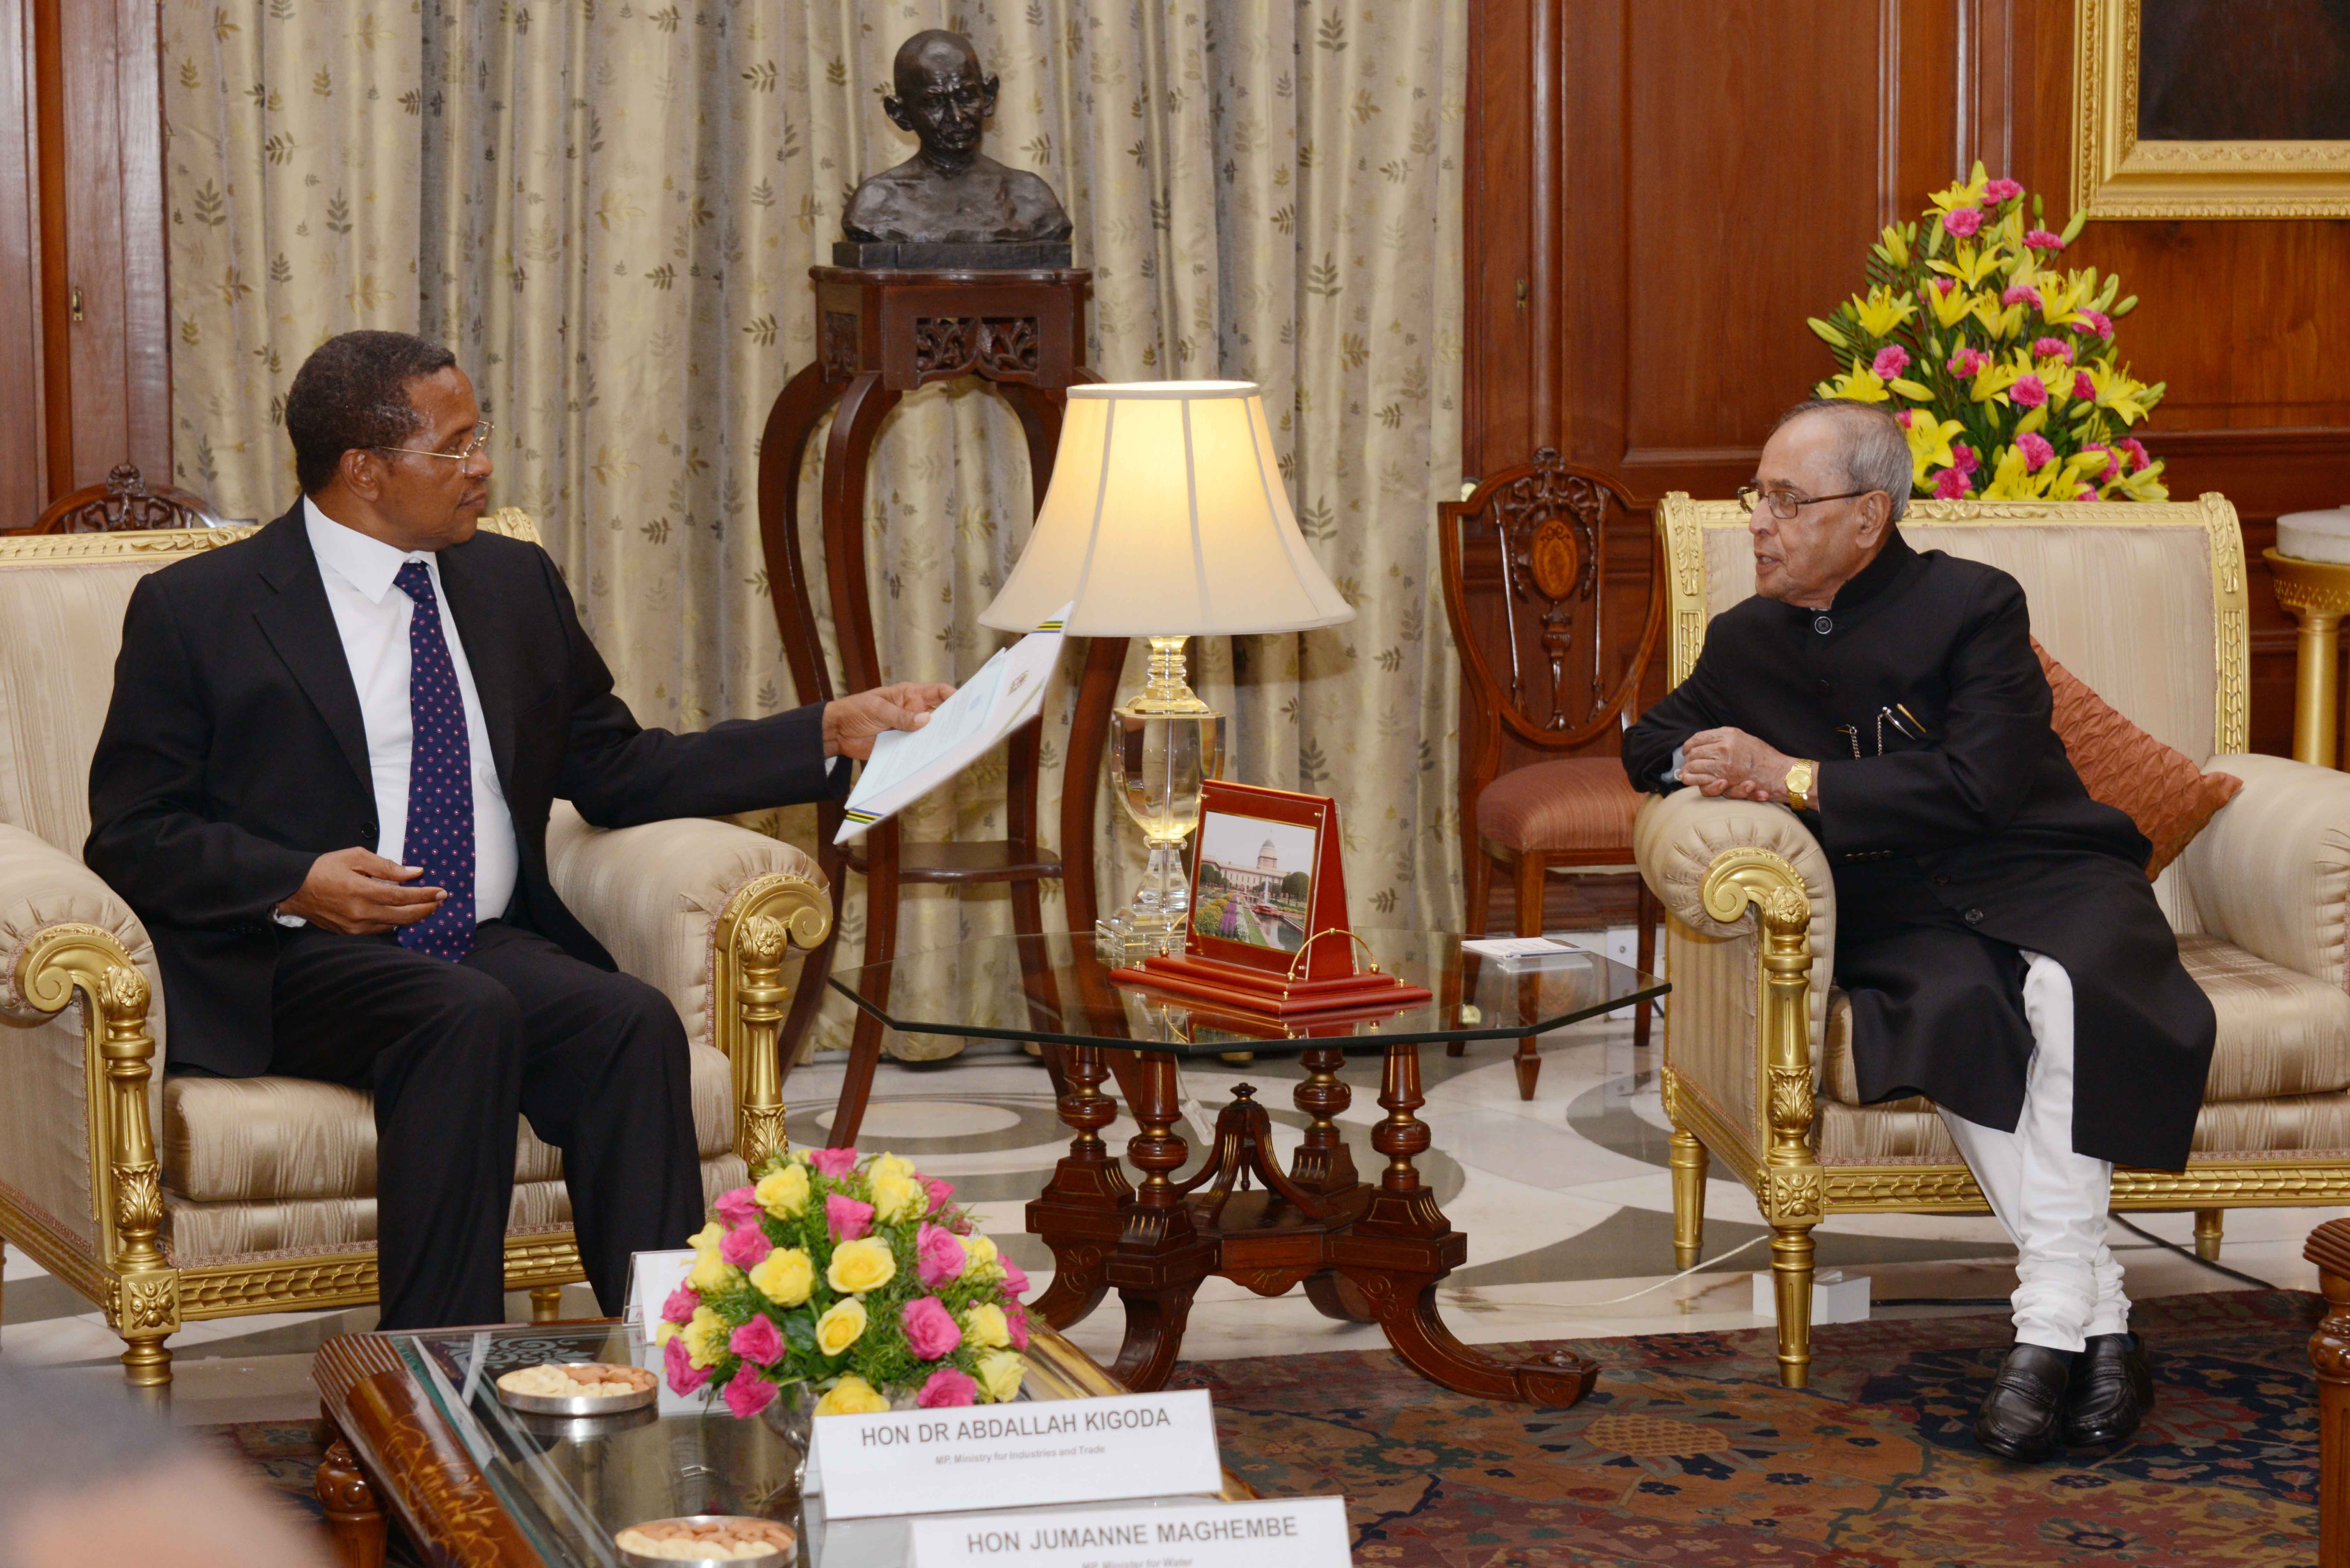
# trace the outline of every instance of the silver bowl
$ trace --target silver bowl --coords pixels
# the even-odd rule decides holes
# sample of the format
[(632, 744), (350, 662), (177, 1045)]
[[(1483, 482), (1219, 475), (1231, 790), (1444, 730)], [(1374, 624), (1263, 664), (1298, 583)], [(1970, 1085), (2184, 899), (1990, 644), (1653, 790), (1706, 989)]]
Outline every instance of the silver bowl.
[(641, 1405), (608, 1414), (584, 1417), (550, 1416), (517, 1409), (516, 1421), (522, 1429), (542, 1438), (580, 1441), (611, 1437), (639, 1427), (652, 1425), (659, 1419), (658, 1412), (649, 1406)]
[[(658, 1378), (652, 1386), (631, 1394), (604, 1397), (550, 1397), (515, 1393), (492, 1380), (499, 1400), (512, 1408), (542, 1416), (581, 1417), (605, 1417), (639, 1409), (656, 1403), (659, 1396)], [(591, 1363), (555, 1364), (558, 1366), (584, 1366)]]
[[(619, 1546), (617, 1537), (622, 1532), (615, 1532), (615, 1546), (622, 1562), (630, 1568), (782, 1568), (796, 1559), (796, 1533), (792, 1545), (776, 1549), (763, 1557), (722, 1559), (718, 1558), (683, 1559), (641, 1555)], [(754, 1519), (749, 1516), (696, 1515), (650, 1521), (625, 1528), (641, 1528), (645, 1525), (677, 1523), (694, 1525), (761, 1523), (769, 1525), (780, 1521)]]

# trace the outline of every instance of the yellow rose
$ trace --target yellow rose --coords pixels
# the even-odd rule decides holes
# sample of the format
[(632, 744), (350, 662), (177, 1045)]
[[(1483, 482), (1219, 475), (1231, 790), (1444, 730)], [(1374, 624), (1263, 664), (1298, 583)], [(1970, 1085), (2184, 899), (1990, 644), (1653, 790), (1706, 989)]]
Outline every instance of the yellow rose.
[(962, 1272), (965, 1277), (982, 1278), (984, 1271), (996, 1265), (998, 1248), (984, 1233), (975, 1233), (961, 1238), (966, 1255), (966, 1263)]
[(808, 1166), (811, 1162), (808, 1151), (802, 1147), (793, 1147), (786, 1149), (786, 1158), (790, 1163), (803, 1167)]
[(833, 1290), (845, 1294), (860, 1293), (880, 1288), (894, 1277), (897, 1263), (888, 1243), (878, 1237), (866, 1237), (842, 1244), (835, 1250), (825, 1278)]
[(750, 1283), (778, 1306), (795, 1306), (808, 1300), (814, 1282), (813, 1264), (807, 1251), (798, 1248), (777, 1248), (771, 1251), (767, 1258), (749, 1272)]
[(705, 1306), (696, 1306), (691, 1321), (681, 1330), (691, 1363), (695, 1368), (712, 1366), (724, 1349), (729, 1332), (727, 1326), (715, 1312)]
[(716, 1253), (725, 1234), (725, 1227), (714, 1217), (700, 1231), (688, 1238), (688, 1243), (696, 1252), (706, 1257)]
[(817, 1416), (844, 1415), (879, 1413), (890, 1408), (889, 1403), (861, 1376), (847, 1375), (839, 1379), (820, 1399), (813, 1413)]
[(859, 1338), (868, 1325), (868, 1313), (861, 1300), (852, 1297), (839, 1302), (823, 1314), (816, 1324), (816, 1337), (818, 1350), (827, 1356), (836, 1356), (843, 1353)]
[(909, 1160), (892, 1154), (885, 1154), (876, 1158), (868, 1168), (868, 1178), (877, 1180), (885, 1177), (910, 1180), (916, 1179), (915, 1168)]
[(811, 1192), (806, 1167), (790, 1165), (760, 1179), (754, 1189), (754, 1199), (768, 1212), (779, 1218), (786, 1218), (799, 1214), (806, 1206)]
[(928, 1194), (920, 1182), (911, 1178), (889, 1174), (877, 1174), (871, 1183), (876, 1218), (884, 1222), (895, 1222), (919, 1218), (927, 1209)]
[(980, 1303), (968, 1310), (962, 1320), (964, 1343), (979, 1349), (1001, 1349), (1009, 1345), (1010, 1338), (1005, 1315), (1000, 1307), (993, 1303)]
[(728, 1287), (737, 1271), (713, 1251), (700, 1253), (696, 1264), (687, 1276), (686, 1283), (698, 1293), (706, 1296)]
[(656, 1347), (664, 1347), (671, 1338), (681, 1331), (681, 1325), (664, 1319), (658, 1324), (654, 1332), (653, 1343)]
[(991, 1351), (980, 1356), (978, 1361), (979, 1381), (988, 1399), (993, 1402), (1010, 1402), (1017, 1398), (1024, 1373), (1024, 1358), (1018, 1353), (1000, 1349)]

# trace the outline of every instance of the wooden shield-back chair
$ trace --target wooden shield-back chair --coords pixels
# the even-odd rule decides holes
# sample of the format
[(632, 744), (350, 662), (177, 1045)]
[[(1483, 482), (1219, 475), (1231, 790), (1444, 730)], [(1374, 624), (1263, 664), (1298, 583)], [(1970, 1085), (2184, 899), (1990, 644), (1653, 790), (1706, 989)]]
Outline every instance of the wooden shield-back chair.
[[(1439, 524), (1446, 605), (1469, 695), (1463, 726), (1472, 734), (1460, 783), (1463, 836), (1468, 929), (1483, 932), (1494, 865), (1506, 867), (1514, 888), (1517, 933), (1541, 934), (1544, 882), (1549, 873), (1632, 873), (1632, 826), (1641, 800), (1622, 771), (1616, 737), (1631, 716), (1665, 623), (1664, 582), (1649, 503), (1634, 498), (1614, 476), (1568, 464), (1546, 446), (1530, 462), (1488, 475), (1460, 501), (1440, 504)], [(1644, 883), (1637, 891), (1638, 966), (1651, 970), (1659, 908)], [(1535, 1040), (1521, 1040), (1515, 1064), (1521, 1098), (1532, 1099), (1541, 1067)], [(1505, 741), (1544, 755), (1503, 771)], [(1636, 1009), (1635, 1044), (1648, 1043), (1650, 1002)]]
[(116, 465), (104, 483), (77, 490), (53, 502), (29, 528), (0, 530), (10, 535), (104, 533), (222, 526), (224, 521), (205, 497), (168, 485), (150, 485), (135, 465)]

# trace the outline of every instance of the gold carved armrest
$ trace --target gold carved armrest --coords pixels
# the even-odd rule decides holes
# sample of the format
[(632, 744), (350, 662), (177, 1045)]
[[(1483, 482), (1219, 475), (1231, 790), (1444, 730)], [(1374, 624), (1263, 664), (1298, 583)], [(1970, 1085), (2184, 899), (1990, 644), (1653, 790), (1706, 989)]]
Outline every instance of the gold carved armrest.
[(2350, 985), (2350, 955), (2345, 955), (2345, 899), (2350, 899), (2350, 774), (2272, 755), (2216, 755), (2204, 767), (2243, 778), (2246, 786), (2187, 847), (2178, 863), (2199, 920), (2208, 930), (2264, 959), (2335, 986)]
[(557, 893), (626, 971), (661, 990), (678, 1008), (691, 1038), (712, 1044), (733, 1059), (737, 1152), (754, 1168), (784, 1142), (778, 1036), (797, 975), (799, 955), (827, 940), (832, 929), (828, 885), (819, 867), (795, 846), (725, 822), (692, 817), (608, 831), (589, 826), (568, 803), (557, 802), (547, 832), (549, 873)]

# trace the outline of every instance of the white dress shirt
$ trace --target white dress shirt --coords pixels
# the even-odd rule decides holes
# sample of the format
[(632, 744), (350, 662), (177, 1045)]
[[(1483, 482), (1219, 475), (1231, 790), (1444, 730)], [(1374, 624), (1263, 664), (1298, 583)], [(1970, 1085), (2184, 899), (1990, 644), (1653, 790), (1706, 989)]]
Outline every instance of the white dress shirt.
[(411, 620), (415, 603), (393, 581), (405, 561), (422, 561), (432, 576), (444, 639), (454, 669), (465, 715), (473, 785), (475, 854), (474, 900), (477, 922), (504, 915), (516, 882), (518, 855), (511, 815), (496, 772), (478, 691), (454, 619), (448, 612), (436, 556), (429, 552), (403, 552), (329, 518), (306, 495), (303, 515), (360, 704), (380, 831), (375, 853), (403, 866), (412, 742), (411, 703)]

